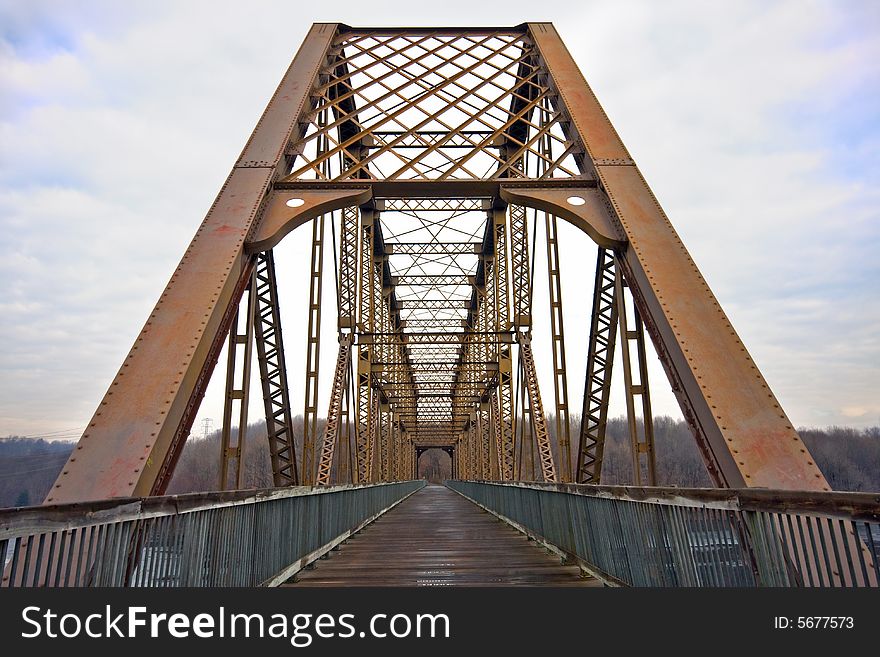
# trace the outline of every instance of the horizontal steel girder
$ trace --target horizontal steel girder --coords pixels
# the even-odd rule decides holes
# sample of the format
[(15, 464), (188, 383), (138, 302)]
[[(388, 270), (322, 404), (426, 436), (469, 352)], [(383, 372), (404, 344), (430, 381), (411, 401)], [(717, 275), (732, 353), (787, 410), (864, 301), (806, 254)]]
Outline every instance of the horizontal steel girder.
[(482, 244), (477, 242), (449, 243), (451, 242), (418, 242), (416, 243), (393, 243), (384, 245), (384, 251), (386, 255), (415, 255), (419, 256), (428, 255), (472, 255), (479, 254), (482, 249)]

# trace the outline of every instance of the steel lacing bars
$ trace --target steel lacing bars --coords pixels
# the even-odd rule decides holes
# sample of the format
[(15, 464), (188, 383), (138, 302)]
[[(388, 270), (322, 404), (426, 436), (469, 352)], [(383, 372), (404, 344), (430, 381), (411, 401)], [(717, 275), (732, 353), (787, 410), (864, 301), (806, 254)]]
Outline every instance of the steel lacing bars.
[(299, 479), (294, 443), (291, 410), (283, 343), (273, 254), (271, 250), (258, 254), (255, 277), (256, 300), (255, 325), (255, 336), (267, 426), (267, 431), (274, 486), (298, 485)]
[(616, 340), (618, 317), (617, 298), (615, 288), (615, 258), (612, 251), (600, 248), (598, 253), (588, 349), (588, 360), (575, 481), (580, 483), (600, 484), (607, 425), (611, 379)]

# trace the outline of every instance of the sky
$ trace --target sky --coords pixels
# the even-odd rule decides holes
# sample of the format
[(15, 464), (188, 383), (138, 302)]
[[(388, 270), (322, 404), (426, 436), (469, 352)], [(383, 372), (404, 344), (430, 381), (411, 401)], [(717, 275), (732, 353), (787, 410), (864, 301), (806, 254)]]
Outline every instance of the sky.
[[(764, 375), (796, 426), (880, 425), (880, 3), (865, 1), (618, 1), (551, 3), (508, 1), (421, 3), (337, 1), (331, 10), (296, 2), (100, 1), (62, 2), (0, 0), (0, 427), (0, 434), (77, 438), (98, 404), (312, 22), (343, 22), (353, 25), (513, 25), (525, 21), (553, 21), (618, 131)], [(561, 227), (562, 269), (572, 408), (581, 406), (588, 303), (581, 281), (592, 278), (593, 246), (568, 226)], [(305, 337), (297, 319), (303, 315), (310, 231), (295, 231), (276, 249), (293, 400), (301, 400)], [(656, 358), (650, 359), (655, 413), (680, 415)], [(220, 365), (197, 420), (222, 417)], [(335, 349), (322, 349), (322, 406)], [(612, 414), (624, 412), (620, 390), (612, 399)], [(535, 289), (547, 289), (539, 267)], [(329, 320), (325, 343), (335, 344)], [(536, 342), (548, 329), (537, 322)]]

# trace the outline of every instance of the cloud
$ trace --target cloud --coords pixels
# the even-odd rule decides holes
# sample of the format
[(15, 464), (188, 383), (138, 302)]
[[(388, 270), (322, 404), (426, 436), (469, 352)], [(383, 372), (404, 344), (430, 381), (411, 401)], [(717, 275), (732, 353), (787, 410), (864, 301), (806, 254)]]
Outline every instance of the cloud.
[[(513, 24), (536, 17), (533, 2), (450, 2), (429, 10), (406, 3), (337, 4), (333, 16), (298, 3), (168, 2), (119, 3), (93, 1), (76, 3), (6, 3), (0, 7), (0, 266), (0, 307), (6, 321), (7, 345), (0, 354), (0, 435), (65, 429), (85, 424), (155, 302), (311, 22), (338, 18), (352, 24)], [(644, 2), (591, 3), (541, 8), (539, 19), (554, 21), (628, 147), (771, 384), (796, 424), (875, 423), (880, 363), (878, 286), (880, 98), (880, 15), (873, 3), (767, 2)], [(297, 232), (279, 247), (285, 328), (294, 401), (301, 399), (303, 285), (308, 236)], [(587, 309), (573, 282), (593, 275), (582, 245), (563, 239), (563, 267), (572, 408), (579, 408)], [(674, 413), (674, 401), (654, 368), (655, 410)], [(220, 418), (222, 404), (215, 380), (202, 414)], [(323, 392), (335, 350), (322, 349)], [(326, 343), (333, 344), (331, 316), (325, 314)], [(550, 363), (546, 345), (537, 354), (541, 362)], [(333, 305), (332, 285), (325, 285), (326, 303)], [(536, 290), (547, 288), (539, 273)]]

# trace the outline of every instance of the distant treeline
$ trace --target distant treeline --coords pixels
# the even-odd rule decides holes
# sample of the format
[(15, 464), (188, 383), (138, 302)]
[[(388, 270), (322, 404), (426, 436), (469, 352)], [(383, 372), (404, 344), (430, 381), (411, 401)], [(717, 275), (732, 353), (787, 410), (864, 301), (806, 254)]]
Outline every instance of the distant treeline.
[[(802, 428), (798, 431), (834, 490), (865, 491), (880, 491), (880, 426), (861, 430), (846, 427), (830, 427), (822, 429)], [(0, 440), (0, 507), (41, 504), (73, 447), (73, 443), (11, 437)], [(692, 436), (685, 422), (667, 417), (657, 417), (654, 421), (658, 484), (686, 487), (707, 487), (712, 486)], [(168, 489), (168, 494), (219, 489), (220, 433), (215, 431), (206, 438), (191, 437), (185, 446)], [(601, 481), (608, 484), (627, 484), (633, 481), (626, 419), (621, 417), (609, 420)], [(248, 425), (242, 468), (243, 488), (259, 488), (272, 486), (271, 466), (266, 441), (265, 422)], [(429, 450), (420, 461), (420, 476), (439, 482), (451, 476), (449, 456), (439, 450)], [(301, 463), (302, 418), (297, 416), (294, 423), (298, 457)], [(559, 454), (553, 417), (549, 415), (548, 423), (558, 462)], [(579, 418), (574, 417), (571, 429), (573, 438), (579, 434)], [(318, 436), (323, 432), (322, 419), (318, 424)]]
[(45, 440), (17, 437), (0, 438), (0, 507), (36, 505), (42, 503), (50, 487), (54, 482), (73, 448), (74, 443), (65, 441), (50, 442)]

